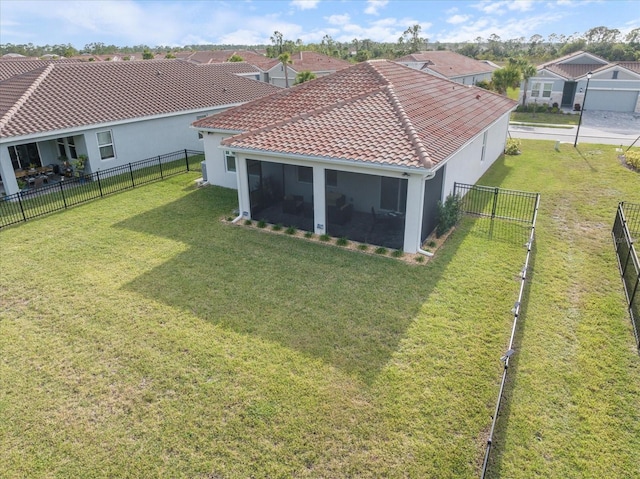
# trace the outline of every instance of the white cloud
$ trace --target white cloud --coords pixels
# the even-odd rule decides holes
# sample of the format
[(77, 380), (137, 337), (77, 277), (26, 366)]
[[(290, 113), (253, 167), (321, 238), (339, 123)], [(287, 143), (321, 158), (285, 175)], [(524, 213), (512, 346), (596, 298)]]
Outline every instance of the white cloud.
[(366, 14), (373, 15), (379, 15), (379, 10), (388, 4), (388, 0), (367, 0), (367, 6), (364, 11)]
[(291, 0), (290, 5), (295, 7), (301, 10), (313, 9), (317, 7), (319, 0)]
[(470, 15), (460, 15), (456, 14), (446, 20), (447, 23), (454, 24), (454, 25), (466, 22), (470, 19)]
[(459, 42), (472, 41), (478, 37), (487, 38), (493, 34), (500, 36), (503, 40), (523, 37), (527, 38), (531, 35), (537, 32), (540, 27), (557, 20), (557, 17), (551, 13), (534, 16), (534, 15), (523, 18), (500, 19), (490, 16), (480, 18), (473, 22), (469, 22), (458, 25), (456, 29), (443, 31), (433, 36), (432, 41), (449, 42)]
[(328, 17), (324, 17), (327, 22), (332, 25), (344, 25), (349, 23), (350, 19), (350, 18), (349, 14), (344, 14), (342, 15), (336, 14)]

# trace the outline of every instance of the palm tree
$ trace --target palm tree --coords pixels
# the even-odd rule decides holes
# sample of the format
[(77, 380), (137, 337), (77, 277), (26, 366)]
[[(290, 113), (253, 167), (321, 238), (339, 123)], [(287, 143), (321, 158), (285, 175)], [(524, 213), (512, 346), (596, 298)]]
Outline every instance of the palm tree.
[(285, 85), (287, 89), (289, 87), (288, 72), (288, 66), (286, 65), (292, 64), (291, 55), (287, 52), (283, 52), (285, 53), (282, 53), (278, 56), (278, 60), (282, 63), (284, 71), (285, 77)]
[(528, 85), (529, 79), (537, 74), (537, 70), (535, 66), (525, 60), (518, 60), (517, 65), (521, 73), (524, 84), (523, 85), (523, 96), (522, 105), (524, 106), (526, 102), (526, 94), (528, 89)]
[(519, 86), (521, 79), (521, 73), (519, 69), (513, 65), (510, 64), (505, 67), (495, 70), (492, 75), (492, 83), (497, 92), (501, 94), (506, 94), (508, 87), (516, 88)]
[(310, 80), (312, 80), (316, 78), (316, 76), (313, 72), (309, 71), (302, 71), (297, 73), (294, 83), (294, 85), (300, 84)]

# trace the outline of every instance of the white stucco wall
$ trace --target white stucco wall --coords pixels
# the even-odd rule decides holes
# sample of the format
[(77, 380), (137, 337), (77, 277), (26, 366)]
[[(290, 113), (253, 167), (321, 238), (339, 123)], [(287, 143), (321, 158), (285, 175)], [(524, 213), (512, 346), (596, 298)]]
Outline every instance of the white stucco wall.
[(481, 162), (483, 138), (483, 132), (478, 135), (457, 152), (445, 161), (446, 168), (443, 185), (443, 197), (453, 193), (454, 182), (471, 184), (475, 184), (479, 179), (504, 151), (508, 128), (509, 114), (507, 114), (487, 129), (487, 140), (484, 161)]
[(204, 133), (202, 144), (205, 154), (205, 160), (207, 175), (207, 179), (210, 184), (223, 187), (237, 189), (237, 173), (226, 171), (224, 150), (220, 148), (220, 142), (225, 138), (231, 136), (231, 134), (211, 133)]

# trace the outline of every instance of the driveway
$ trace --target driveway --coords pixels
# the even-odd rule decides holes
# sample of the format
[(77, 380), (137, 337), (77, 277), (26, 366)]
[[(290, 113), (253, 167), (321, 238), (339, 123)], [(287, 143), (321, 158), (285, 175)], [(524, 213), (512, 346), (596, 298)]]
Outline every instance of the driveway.
[[(629, 113), (592, 110), (594, 111), (584, 111), (578, 139), (578, 143), (596, 143), (629, 146), (637, 140), (636, 146), (640, 146), (640, 113)], [(510, 123), (509, 130), (510, 135), (515, 138), (532, 139), (544, 139), (574, 143), (576, 137), (577, 127), (563, 128), (553, 128), (543, 125), (533, 127)]]

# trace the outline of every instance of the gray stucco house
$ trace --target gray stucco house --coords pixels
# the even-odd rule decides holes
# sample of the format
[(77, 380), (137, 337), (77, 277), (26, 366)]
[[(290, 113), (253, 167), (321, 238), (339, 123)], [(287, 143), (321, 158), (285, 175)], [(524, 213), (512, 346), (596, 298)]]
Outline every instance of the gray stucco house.
[[(536, 75), (529, 79), (526, 94), (526, 103), (557, 105), (563, 108), (628, 112), (640, 112), (640, 62), (610, 62), (590, 53), (580, 51), (538, 66)], [(591, 74), (586, 102), (583, 105), (589, 72)], [(520, 101), (521, 103), (524, 91), (522, 87)]]

